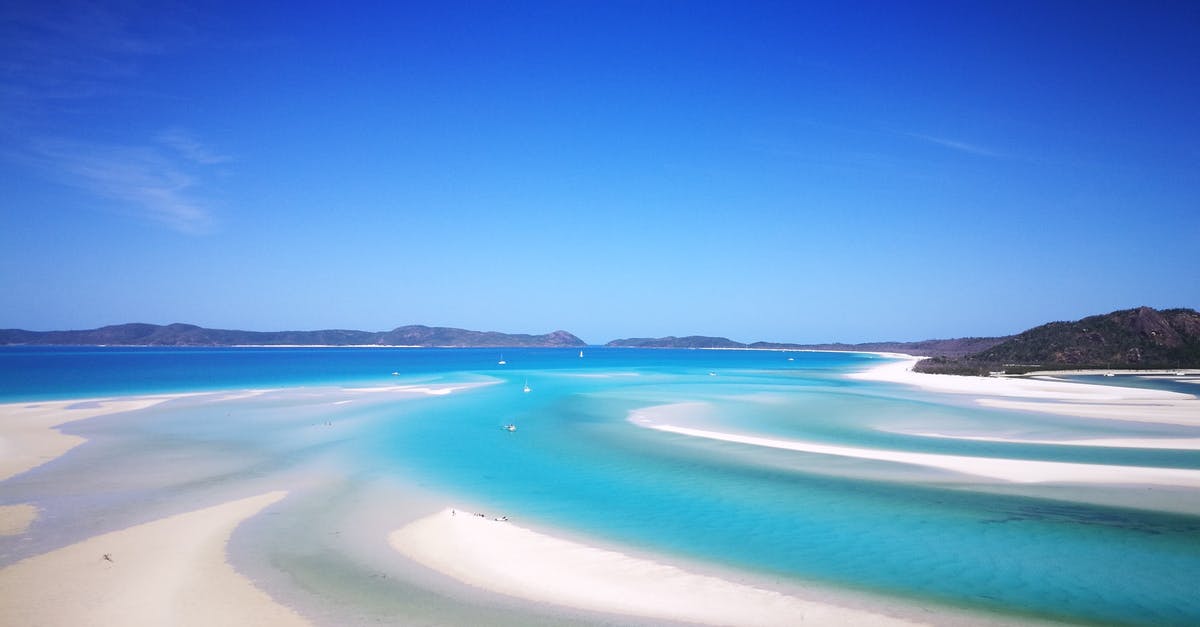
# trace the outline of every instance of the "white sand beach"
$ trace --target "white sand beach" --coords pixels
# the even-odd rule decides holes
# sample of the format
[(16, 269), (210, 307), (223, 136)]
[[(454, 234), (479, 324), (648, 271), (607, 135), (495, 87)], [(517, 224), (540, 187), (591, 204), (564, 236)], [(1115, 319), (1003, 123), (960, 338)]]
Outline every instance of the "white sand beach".
[(404, 526), (389, 536), (390, 546), (415, 561), (466, 584), (502, 594), (533, 601), (602, 612), (705, 624), (740, 625), (911, 625), (916, 623), (870, 611), (799, 598), (706, 575), (695, 574), (677, 567), (550, 536), (503, 521), (453, 509), (447, 509)]
[(1090, 384), (1041, 378), (989, 377), (963, 376), (917, 373), (911, 369), (921, 357), (903, 356), (903, 359), (849, 375), (857, 379), (904, 384), (935, 392), (976, 396), (975, 402), (982, 406), (1014, 410), (1050, 413), (1077, 417), (1194, 426), (1200, 426), (1200, 399), (1191, 395), (1161, 390)]
[[(186, 393), (105, 398), (24, 402), (0, 404), (0, 481), (22, 473), (61, 456), (85, 441), (82, 437), (65, 434), (58, 430), (63, 425), (100, 416), (146, 409), (170, 400), (206, 394), (217, 394), (221, 401), (236, 401), (263, 395), (276, 390), (270, 389), (247, 389), (212, 393)], [(393, 393), (403, 395), (441, 396), (491, 383), (482, 382), (454, 385), (403, 385), (341, 389), (346, 393)]]
[[(65, 424), (109, 414), (145, 409), (186, 394), (147, 396), (113, 399), (81, 399), (0, 404), (0, 482), (37, 467), (62, 455), (85, 441), (82, 437), (61, 433), (58, 428)], [(0, 505), (0, 535), (12, 535), (23, 533), (36, 518), (38, 509), (28, 504)]]
[(285, 492), (271, 492), (177, 515), (98, 536), (0, 568), (0, 624), (31, 626), (188, 625), (305, 625), (303, 618), (271, 599), (225, 561), (226, 544), (236, 525), (285, 497)]
[(60, 433), (57, 428), (68, 423), (109, 414), (144, 409), (187, 394), (175, 395), (143, 396), (113, 399), (82, 399), (0, 404), (0, 481), (29, 470), (60, 456), (84, 441), (81, 437)]

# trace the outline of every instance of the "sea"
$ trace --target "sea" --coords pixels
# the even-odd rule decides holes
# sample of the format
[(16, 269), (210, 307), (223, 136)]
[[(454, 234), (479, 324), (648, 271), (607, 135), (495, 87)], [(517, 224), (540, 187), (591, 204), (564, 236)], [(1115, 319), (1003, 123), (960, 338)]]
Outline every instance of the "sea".
[[(127, 504), (145, 504), (162, 495), (205, 491), (251, 476), (262, 482), (304, 468), (336, 469), (346, 485), (383, 479), (417, 485), (449, 503), (465, 503), (574, 538), (772, 580), (815, 584), (1022, 621), (1042, 619), (1084, 624), (1200, 625), (1200, 489), (1154, 486), (1019, 484), (907, 464), (763, 447), (647, 429), (629, 418), (642, 414), (678, 426), (838, 446), (965, 456), (1200, 470), (1200, 452), (1184, 449), (1148, 449), (987, 441), (938, 435), (1043, 440), (1107, 438), (1200, 438), (1200, 428), (1122, 420), (1097, 420), (986, 408), (969, 396), (937, 394), (902, 385), (848, 377), (893, 358), (862, 353), (604, 348), (552, 349), (0, 347), (0, 402), (33, 405), (44, 401), (171, 393), (191, 395), (136, 412), (71, 423), (62, 428), (90, 440), (57, 460), (0, 483), (0, 504), (35, 502), (47, 513), (24, 538), (0, 538), (0, 566), (91, 532)], [(1200, 392), (1197, 382), (1130, 376), (1132, 385)], [(77, 512), (99, 512), (87, 523), (68, 523)]]

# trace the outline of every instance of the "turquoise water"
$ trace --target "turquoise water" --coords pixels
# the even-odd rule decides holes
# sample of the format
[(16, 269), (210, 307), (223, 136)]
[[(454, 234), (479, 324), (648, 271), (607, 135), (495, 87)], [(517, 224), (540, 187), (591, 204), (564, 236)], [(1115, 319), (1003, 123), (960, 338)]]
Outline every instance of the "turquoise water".
[[(305, 406), (303, 401), (226, 401), (223, 414), (203, 405), (162, 406), (140, 436), (151, 442), (213, 442), (232, 430), (247, 446), (297, 437), (280, 426), (284, 415), (355, 424), (322, 446), (364, 475), (401, 477), (508, 516), (619, 544), (800, 581), (816, 581), (995, 612), (1107, 624), (1200, 624), (1200, 516), (1157, 506), (1148, 488), (1010, 486), (906, 465), (795, 452), (701, 439), (640, 428), (626, 420), (631, 411), (669, 403), (694, 402), (683, 418), (706, 428), (845, 445), (964, 455), (1200, 469), (1196, 451), (1119, 449), (946, 440), (902, 433), (960, 428), (1059, 437), (1200, 437), (1200, 429), (1004, 412), (977, 408), (966, 399), (934, 396), (898, 386), (851, 380), (843, 375), (881, 362), (879, 357), (857, 354), (611, 349), (559, 350), (504, 350), (505, 366), (496, 364), (502, 351), (466, 349), (5, 349), (0, 350), (0, 399), (25, 401), (151, 392), (299, 386), (490, 383), (448, 395), (365, 404)], [(289, 459), (309, 454), (305, 447), (279, 445)], [(1173, 498), (1197, 501), (1200, 491), (1176, 490)], [(19, 476), (0, 488), (26, 489)]]

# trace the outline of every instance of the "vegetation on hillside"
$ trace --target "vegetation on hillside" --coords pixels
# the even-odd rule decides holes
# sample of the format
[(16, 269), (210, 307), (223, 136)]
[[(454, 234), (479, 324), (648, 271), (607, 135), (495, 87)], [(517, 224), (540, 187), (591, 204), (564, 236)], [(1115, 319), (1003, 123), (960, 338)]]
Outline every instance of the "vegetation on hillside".
[(1053, 322), (1025, 331), (986, 349), (961, 357), (937, 357), (919, 362), (915, 369), (920, 372), (976, 375), (1000, 372), (1015, 374), (1037, 370), (1083, 369), (1167, 369), (1200, 367), (1200, 313), (1190, 309), (1172, 309), (1159, 311), (1147, 306), (1084, 318), (1073, 322)]
[(108, 326), (92, 330), (39, 332), (19, 330), (0, 330), (0, 345), (79, 345), (194, 346), (234, 346), (243, 345), (266, 346), (295, 345), (334, 346), (375, 345), (381, 346), (466, 347), (574, 347), (587, 345), (583, 340), (563, 330), (541, 335), (511, 334), (417, 325), (399, 327), (387, 332), (373, 332), (345, 330), (293, 331), (268, 332), (210, 329), (188, 324), (159, 325), (134, 323)]

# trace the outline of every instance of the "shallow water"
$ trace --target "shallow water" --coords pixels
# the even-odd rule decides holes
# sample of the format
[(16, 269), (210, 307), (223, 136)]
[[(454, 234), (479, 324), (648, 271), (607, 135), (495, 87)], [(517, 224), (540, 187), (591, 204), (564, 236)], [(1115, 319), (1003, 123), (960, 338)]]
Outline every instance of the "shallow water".
[[(1200, 516), (1161, 506), (1163, 490), (1140, 487), (1018, 486), (909, 465), (764, 448), (643, 429), (629, 422), (630, 411), (688, 402), (672, 416), (694, 427), (844, 445), (958, 455), (1200, 469), (1198, 452), (998, 443), (921, 437), (897, 432), (957, 430), (1067, 439), (1094, 437), (1200, 437), (1200, 429), (1000, 411), (973, 406), (969, 398), (931, 395), (897, 385), (850, 380), (844, 374), (882, 362), (875, 356), (858, 354), (610, 349), (535, 349), (501, 351), (473, 349), (0, 349), (0, 400), (21, 401), (175, 391), (281, 388), (255, 396), (227, 399), (217, 395), (180, 399), (149, 410), (69, 425), (90, 442), (53, 463), (0, 484), (0, 503), (38, 501), (49, 513), (20, 545), (0, 543), (4, 561), (129, 521), (114, 504), (206, 499), (230, 482), (269, 478), (323, 463), (338, 468), (349, 486), (392, 479), (529, 524), (627, 547), (799, 581), (813, 581), (1025, 617), (1122, 624), (1197, 624), (1200, 618), (1195, 582), (1200, 580)], [(345, 390), (395, 384), (418, 385), (477, 384), (443, 396)], [(1176, 489), (1169, 498), (1197, 503), (1200, 491)], [(188, 472), (167, 472), (180, 459)]]

